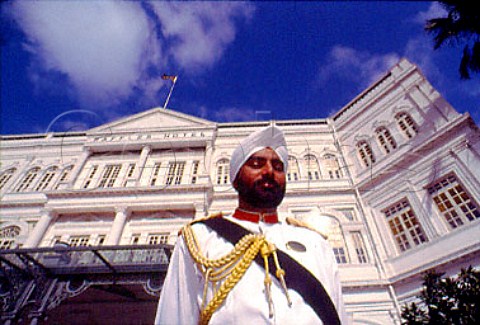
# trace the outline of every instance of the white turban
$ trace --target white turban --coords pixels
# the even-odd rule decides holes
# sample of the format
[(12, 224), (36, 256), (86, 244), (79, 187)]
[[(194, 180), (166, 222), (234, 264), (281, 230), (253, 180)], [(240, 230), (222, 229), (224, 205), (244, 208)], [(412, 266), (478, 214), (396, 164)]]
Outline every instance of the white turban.
[(277, 127), (272, 125), (254, 132), (240, 142), (239, 146), (233, 152), (230, 162), (230, 181), (233, 183), (239, 171), (244, 164), (250, 157), (253, 154), (265, 148), (269, 147), (275, 151), (283, 163), (286, 171), (288, 167), (288, 153), (284, 136), (282, 131)]

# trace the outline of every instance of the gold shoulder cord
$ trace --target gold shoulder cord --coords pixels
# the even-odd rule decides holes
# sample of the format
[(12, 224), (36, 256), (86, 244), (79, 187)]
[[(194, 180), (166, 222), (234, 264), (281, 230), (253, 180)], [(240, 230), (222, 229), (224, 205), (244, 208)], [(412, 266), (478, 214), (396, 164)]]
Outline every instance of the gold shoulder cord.
[[(268, 243), (263, 235), (257, 234), (248, 234), (238, 241), (230, 252), (218, 259), (209, 259), (204, 256), (199, 248), (197, 239), (190, 223), (183, 228), (182, 234), (184, 238), (188, 249), (192, 257), (206, 278), (203, 293), (202, 309), (200, 317), (199, 324), (208, 324), (213, 314), (223, 302), (228, 294), (243, 276), (259, 252), (263, 258), (265, 270), (265, 277), (264, 281), (269, 309), (269, 316), (273, 317), (273, 302), (271, 297), (270, 288), (272, 281), (269, 273), (268, 256), (273, 255), (274, 263), (276, 267), (276, 275), (279, 279), (286, 295), (289, 306), (291, 304), (284, 278), (285, 272), (279, 265), (275, 246)], [(211, 301), (205, 306), (207, 295), (207, 290), (210, 282), (214, 291), (214, 295)], [(221, 217), (221, 215), (217, 214), (206, 218)], [(222, 283), (217, 291), (217, 283)]]

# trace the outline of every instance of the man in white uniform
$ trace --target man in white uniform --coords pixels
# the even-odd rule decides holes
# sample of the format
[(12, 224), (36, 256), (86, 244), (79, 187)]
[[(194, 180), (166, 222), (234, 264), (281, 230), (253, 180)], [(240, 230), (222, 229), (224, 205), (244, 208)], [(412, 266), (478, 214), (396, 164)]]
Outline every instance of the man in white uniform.
[(331, 248), (320, 234), (309, 229), (279, 222), (276, 209), (283, 199), (286, 185), (285, 172), (287, 168), (288, 156), (285, 139), (281, 130), (273, 125), (252, 134), (242, 141), (233, 153), (230, 164), (230, 178), (239, 195), (238, 207), (231, 216), (218, 216), (196, 221), (184, 227), (173, 253), (159, 302), (155, 323), (160, 324), (343, 324), (343, 305), (337, 265)]

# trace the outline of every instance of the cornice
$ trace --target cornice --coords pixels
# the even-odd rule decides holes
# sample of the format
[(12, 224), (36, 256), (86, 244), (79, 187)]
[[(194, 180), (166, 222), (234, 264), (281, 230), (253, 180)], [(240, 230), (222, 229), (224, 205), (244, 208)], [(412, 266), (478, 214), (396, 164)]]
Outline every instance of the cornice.
[(213, 189), (211, 185), (205, 184), (192, 184), (188, 185), (174, 185), (159, 187), (121, 187), (86, 189), (72, 189), (58, 190), (45, 193), (48, 199), (83, 197), (114, 197), (130, 195), (153, 194), (165, 194), (180, 193), (184, 195), (190, 193), (199, 193), (203, 194), (207, 191), (211, 191)]

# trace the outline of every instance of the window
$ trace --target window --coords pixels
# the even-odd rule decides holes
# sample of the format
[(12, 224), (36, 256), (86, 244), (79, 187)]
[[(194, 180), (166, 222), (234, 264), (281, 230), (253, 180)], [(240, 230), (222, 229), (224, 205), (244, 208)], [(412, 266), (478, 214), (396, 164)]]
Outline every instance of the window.
[(136, 165), (135, 163), (131, 163), (130, 165), (129, 163), (127, 170), (124, 182), (123, 181), (123, 185), (125, 188), (128, 184), (128, 180), (133, 178), (133, 177), (135, 170)]
[(7, 184), (14, 174), (16, 170), (15, 168), (11, 168), (7, 170), (0, 175), (0, 190), (3, 189), (6, 184)]
[(230, 163), (228, 159), (220, 159), (217, 163), (217, 173), (216, 184), (228, 184), (229, 182), (229, 173)]
[(67, 181), (69, 177), (71, 170), (72, 172), (73, 166), (69, 166), (67, 167), (63, 170), (63, 171), (61, 176), (59, 180), (60, 182)]
[(454, 175), (449, 175), (428, 188), (429, 194), (433, 195), (433, 199), (438, 209), (452, 229), (453, 229), (480, 218), (480, 212), (478, 205), (464, 189), (462, 185), (459, 183)]
[(61, 242), (61, 236), (55, 236), (52, 238), (51, 245), (51, 246), (55, 246), (56, 244)]
[(16, 192), (23, 192), (28, 190), (34, 180), (37, 176), (40, 170), (39, 166), (28, 171), (27, 173), (21, 181), (16, 190)]
[(104, 244), (105, 243), (106, 235), (99, 235), (97, 239), (97, 245), (99, 246)]
[(344, 238), (342, 232), (339, 222), (331, 218), (332, 222), (331, 222), (329, 231), (328, 232), (328, 241), (332, 247), (336, 260), (338, 264), (343, 264), (348, 263), (348, 255), (346, 254)]
[(325, 154), (323, 157), (323, 164), (328, 175), (330, 179), (337, 179), (342, 178), (342, 174), (340, 168), (337, 157), (335, 155), (331, 154)]
[(396, 143), (393, 137), (388, 129), (384, 127), (381, 127), (376, 130), (376, 136), (380, 146), (384, 151), (387, 155), (397, 147)]
[(415, 122), (409, 114), (404, 112), (400, 112), (402, 113), (397, 114), (395, 118), (397, 121), (398, 126), (402, 132), (407, 138), (411, 138), (418, 133), (418, 128)]
[(185, 166), (185, 162), (169, 162), (169, 167), (166, 182), (167, 185), (175, 184), (176, 185), (181, 184), (181, 182)]
[(361, 141), (357, 143), (357, 149), (359, 157), (364, 166), (367, 167), (371, 166), (375, 162), (375, 158), (373, 154), (373, 152), (369, 144), (365, 141)]
[(296, 158), (292, 156), (288, 156), (288, 166), (287, 177), (287, 181), (298, 181), (299, 177), (299, 169), (298, 165), (297, 160)]
[(199, 166), (199, 161), (193, 161), (192, 168), (191, 179), (191, 183), (194, 184), (197, 182)]
[(157, 162), (156, 164), (155, 162), (153, 169), (152, 168), (152, 173), (150, 181), (150, 185), (153, 186), (157, 186), (155, 185), (159, 184), (159, 177), (161, 165), (161, 162)]
[(46, 189), (49, 185), (56, 174), (58, 169), (57, 167), (53, 167), (49, 169), (48, 169), (43, 176), (40, 181), (37, 185), (35, 189), (35, 191), (42, 191)]
[(140, 239), (140, 237), (141, 235), (137, 233), (133, 234), (132, 234), (130, 241), (130, 244), (133, 245), (137, 245), (139, 243)]
[(69, 243), (71, 247), (86, 246), (88, 245), (90, 237), (89, 235), (81, 235), (79, 236), (71, 236), (69, 240)]
[(368, 260), (366, 252), (365, 246), (362, 235), (360, 231), (352, 231), (351, 234), (352, 239), (358, 262), (359, 263), (363, 264), (364, 263), (368, 263)]
[(151, 245), (160, 244), (167, 244), (168, 242), (169, 237), (169, 233), (158, 233), (154, 234), (149, 234), (147, 238), (147, 244)]
[(320, 171), (317, 159), (314, 154), (308, 154), (304, 156), (304, 158), (305, 166), (307, 171), (308, 179), (311, 180), (319, 180), (320, 178)]
[(68, 181), (70, 174), (73, 169), (73, 165), (66, 167), (63, 171), (59, 179), (55, 188), (56, 189), (58, 189), (61, 183)]
[(94, 165), (91, 167), (85, 182), (83, 186), (84, 189), (89, 187), (98, 169), (98, 165)]
[(134, 163), (130, 164), (129, 164), (127, 172), (127, 178), (129, 178), (133, 177), (133, 175), (135, 171), (136, 164)]
[(11, 249), (15, 248), (16, 244), (16, 240), (20, 233), (20, 227), (16, 226), (7, 226), (7, 227), (0, 229), (0, 250), (5, 249)]
[(402, 252), (428, 241), (423, 229), (409, 203), (406, 199), (405, 199), (384, 211), (385, 216), (389, 227), (397, 246)]
[(107, 165), (104, 170), (103, 174), (98, 187), (101, 188), (109, 187), (113, 187), (114, 184), (116, 180), (121, 169), (121, 165)]

